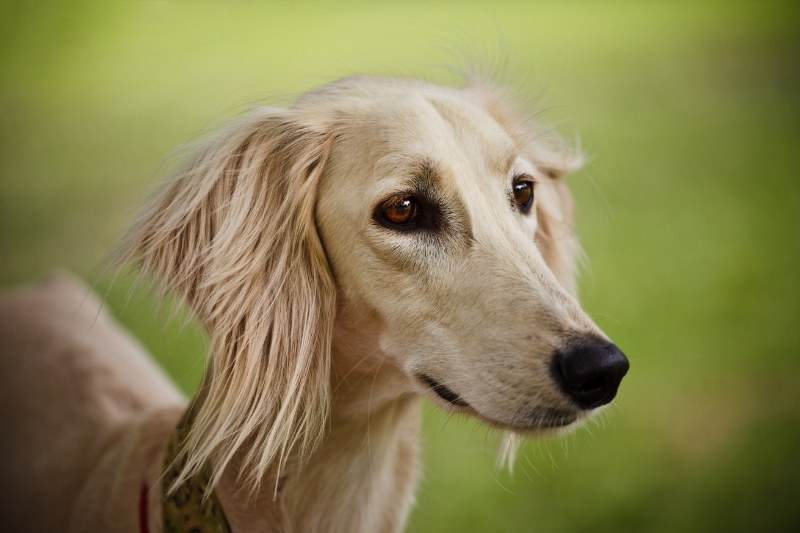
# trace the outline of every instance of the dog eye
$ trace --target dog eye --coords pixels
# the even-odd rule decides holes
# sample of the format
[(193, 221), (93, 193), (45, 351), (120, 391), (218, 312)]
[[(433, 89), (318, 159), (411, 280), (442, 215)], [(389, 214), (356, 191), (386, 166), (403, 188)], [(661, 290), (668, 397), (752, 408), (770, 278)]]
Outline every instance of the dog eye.
[(379, 208), (378, 217), (384, 225), (393, 226), (408, 226), (414, 223), (418, 217), (419, 213), (418, 204), (416, 200), (413, 196), (401, 196), (392, 198), (383, 203)]
[(531, 176), (521, 176), (516, 178), (512, 186), (514, 199), (517, 208), (522, 214), (526, 214), (530, 211), (534, 198), (534, 183), (530, 177)]

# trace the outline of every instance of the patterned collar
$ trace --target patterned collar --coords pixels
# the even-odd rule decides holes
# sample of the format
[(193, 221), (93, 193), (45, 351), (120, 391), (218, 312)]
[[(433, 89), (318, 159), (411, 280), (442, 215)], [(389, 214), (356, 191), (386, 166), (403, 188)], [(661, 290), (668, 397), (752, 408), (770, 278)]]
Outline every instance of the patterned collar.
[[(168, 493), (184, 464), (175, 460), (180, 446), (187, 434), (192, 418), (190, 410), (183, 418), (170, 438), (164, 463), (164, 472), (161, 478), (162, 494), (166, 495), (162, 501), (163, 529), (164, 533), (200, 532), (207, 533), (232, 533), (220, 504), (214, 492), (208, 490), (210, 479), (210, 470), (207, 466), (199, 473), (185, 482), (172, 492)], [(143, 485), (140, 500), (140, 533), (149, 533), (147, 506), (147, 486)]]

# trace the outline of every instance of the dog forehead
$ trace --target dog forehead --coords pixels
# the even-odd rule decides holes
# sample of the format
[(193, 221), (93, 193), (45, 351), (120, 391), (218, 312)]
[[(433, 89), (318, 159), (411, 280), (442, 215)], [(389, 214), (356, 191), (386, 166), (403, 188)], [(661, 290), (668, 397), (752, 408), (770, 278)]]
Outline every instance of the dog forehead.
[(496, 121), (482, 108), (455, 93), (431, 91), (427, 93), (412, 94), (405, 98), (398, 99), (391, 114), (378, 119), (384, 121), (384, 133), (390, 145), (410, 145), (422, 152), (429, 152), (431, 159), (452, 159), (454, 155), (460, 161), (493, 167), (505, 166), (515, 147), (510, 137)]
[(457, 175), (467, 173), (477, 177), (505, 175), (518, 153), (511, 137), (484, 109), (455, 92), (412, 91), (383, 95), (363, 105), (343, 121), (340, 139), (351, 149), (347, 152), (364, 154), (373, 165), (372, 175), (401, 177), (420, 166), (419, 161), (429, 162), (434, 166), (448, 170), (447, 174)]

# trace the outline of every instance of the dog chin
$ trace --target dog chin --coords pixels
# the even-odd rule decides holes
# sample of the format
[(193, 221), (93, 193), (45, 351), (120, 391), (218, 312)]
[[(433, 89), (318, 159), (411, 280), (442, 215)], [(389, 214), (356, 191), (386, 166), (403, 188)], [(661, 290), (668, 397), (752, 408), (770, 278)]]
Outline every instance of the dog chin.
[(539, 415), (532, 416), (530, 422), (505, 422), (488, 417), (473, 409), (470, 413), (483, 423), (496, 428), (516, 433), (525, 436), (538, 436), (557, 435), (567, 433), (581, 425), (585, 418), (578, 412), (569, 410), (545, 408), (539, 408), (535, 412), (540, 411)]
[(514, 422), (501, 421), (483, 414), (473, 407), (456, 393), (442, 384), (426, 375), (420, 374), (417, 378), (426, 385), (428, 395), (433, 397), (435, 403), (441, 405), (448, 410), (471, 415), (486, 424), (499, 429), (512, 431), (524, 435), (538, 435), (568, 432), (582, 424), (586, 417), (585, 412), (570, 408), (562, 408), (539, 406), (533, 409), (527, 420), (519, 420), (519, 415)]

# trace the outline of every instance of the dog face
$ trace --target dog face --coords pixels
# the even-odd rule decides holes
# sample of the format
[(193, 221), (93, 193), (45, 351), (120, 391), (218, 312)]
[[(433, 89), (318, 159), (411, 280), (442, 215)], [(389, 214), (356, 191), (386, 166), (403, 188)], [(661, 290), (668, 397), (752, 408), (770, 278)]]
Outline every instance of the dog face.
[(213, 463), (215, 482), (242, 447), (249, 448), (240, 465), (254, 488), (267, 474), (277, 479), (284, 465), (303, 464), (327, 432), (332, 396), (331, 383), (360, 364), (392, 371), (391, 385), (374, 392), (390, 398), (409, 392), (425, 394), (447, 409), (470, 413), (493, 425), (526, 433), (570, 426), (612, 399), (629, 363), (588, 318), (572, 296), (574, 252), (569, 192), (558, 177), (573, 166), (569, 156), (542, 143), (539, 133), (517, 118), (501, 92), (476, 84), (457, 90), (406, 80), (350, 78), (307, 94), (288, 109), (258, 108), (201, 145), (156, 196), (123, 243), (120, 261), (138, 264), (165, 291), (179, 295), (208, 330), (211, 354), (191, 426), (179, 458), (185, 465), (178, 482)]
[(569, 426), (612, 399), (628, 363), (581, 309), (569, 291), (573, 284), (570, 268), (572, 242), (569, 196), (552, 169), (552, 157), (536, 157), (543, 149), (526, 147), (476, 94), (415, 83), (371, 83), (366, 89), (361, 79), (354, 87), (334, 87), (340, 93), (335, 137), (317, 194), (316, 221), (337, 286), (341, 319), (351, 323), (353, 313), (368, 317), (380, 351), (375, 355), (403, 372), (416, 389), (446, 408), (468, 412), (493, 425), (527, 432)]

